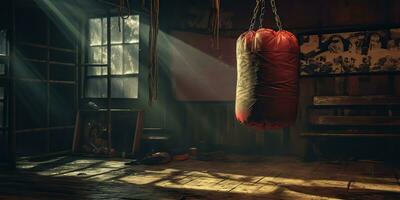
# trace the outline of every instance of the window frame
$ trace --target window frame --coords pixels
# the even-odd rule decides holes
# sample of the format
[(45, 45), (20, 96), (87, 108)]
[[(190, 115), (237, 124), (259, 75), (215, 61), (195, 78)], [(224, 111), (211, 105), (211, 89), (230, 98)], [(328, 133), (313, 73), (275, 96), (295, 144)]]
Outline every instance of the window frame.
[(3, 91), (2, 98), (0, 98), (0, 102), (1, 102), (3, 109), (2, 107), (3, 112), (1, 113), (0, 113), (2, 116), (2, 120), (0, 126), (0, 131), (4, 132), (2, 133), (6, 135), (9, 127), (8, 124), (8, 95), (9, 79), (8, 74), (9, 76), (10, 56), (10, 45), (9, 30), (5, 29), (1, 29), (0, 31), (2, 31), (6, 34), (4, 35), (5, 43), (5, 54), (0, 54), (0, 64), (4, 65), (4, 67), (3, 72), (5, 73), (0, 74), (0, 85), (3, 89)]
[[(82, 80), (83, 86), (81, 95), (83, 99), (90, 101), (94, 101), (101, 102), (106, 101), (109, 97), (111, 101), (136, 102), (140, 100), (141, 96), (140, 86), (143, 84), (142, 77), (143, 73), (140, 61), (141, 59), (141, 41), (140, 37), (141, 33), (141, 15), (135, 14), (130, 17), (137, 17), (139, 30), (138, 31), (138, 38), (137, 42), (125, 42), (124, 29), (123, 21), (121, 22), (123, 26), (121, 32), (121, 42), (115, 43), (111, 42), (109, 43), (103, 41), (104, 37), (107, 40), (112, 41), (106, 37), (108, 36), (103, 37), (103, 31), (105, 30), (107, 32), (109, 28), (112, 33), (111, 26), (108, 26), (104, 29), (103, 27), (104, 23), (103, 20), (106, 20), (105, 25), (110, 24), (111, 25), (111, 20), (113, 17), (118, 18), (118, 15), (93, 16), (89, 17), (86, 21), (85, 36), (86, 39), (84, 43), (85, 47), (84, 55), (83, 60), (84, 61), (82, 73)], [(137, 67), (138, 71), (137, 73), (123, 74), (112, 74), (108, 75), (108, 66), (111, 73), (112, 60), (108, 61), (107, 57), (108, 58), (112, 57), (107, 55), (109, 52), (106, 53), (106, 62), (100, 63), (93, 63), (89, 62), (91, 54), (90, 53), (92, 47), (102, 47), (107, 50), (110, 45), (110, 53), (112, 56), (112, 47), (120, 45), (123, 48), (129, 45), (137, 45)], [(112, 92), (108, 95), (107, 89), (108, 85), (112, 83), (113, 79), (116, 80), (119, 78), (137, 78), (137, 92), (136, 97), (113, 97)], [(106, 83), (105, 86), (106, 96), (102, 97), (92, 97), (88, 96), (88, 79), (105, 79)], [(101, 19), (101, 28), (102, 32), (101, 37), (101, 44), (91, 45), (90, 42), (90, 19)], [(97, 75), (89, 75), (88, 70), (93, 67), (94, 68), (99, 68), (104, 67), (107, 71), (105, 74)], [(124, 50), (122, 50), (121, 58), (122, 72), (125, 68), (124, 63)], [(108, 76), (110, 77), (110, 83), (108, 83)], [(109, 23), (106, 21), (110, 21)]]

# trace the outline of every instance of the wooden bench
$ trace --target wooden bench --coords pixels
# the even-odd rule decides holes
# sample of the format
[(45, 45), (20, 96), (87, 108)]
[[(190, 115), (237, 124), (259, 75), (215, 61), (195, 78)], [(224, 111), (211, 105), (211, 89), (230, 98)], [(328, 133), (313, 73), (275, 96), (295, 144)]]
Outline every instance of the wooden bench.
[(375, 96), (314, 96), (313, 99), (313, 105), (318, 106), (337, 106), (335, 107), (342, 106), (396, 106), (400, 106), (400, 97), (395, 96), (377, 95)]
[(387, 138), (400, 137), (400, 134), (392, 133), (388, 134), (376, 133), (365, 133), (361, 132), (355, 133), (329, 133), (313, 132), (309, 132), (307, 133), (303, 133), (300, 135), (307, 137), (380, 137)]
[(340, 116), (320, 115), (310, 115), (309, 117), (309, 121), (312, 125), (327, 126), (400, 126), (400, 116)]
[[(390, 96), (379, 95), (375, 96), (317, 96), (313, 97), (313, 103), (308, 110), (308, 129), (300, 135), (308, 139), (308, 148), (309, 153), (314, 153), (315, 145), (316, 140), (322, 138), (326, 139), (333, 138), (396, 138), (400, 137), (400, 132), (396, 131), (400, 128), (400, 97), (396, 96)], [(366, 111), (368, 115), (357, 113), (359, 109)], [(349, 110), (355, 112), (336, 112), (340, 110)], [(378, 115), (374, 114), (377, 110), (380, 111)], [(393, 110), (398, 112), (393, 115)], [(309, 155), (305, 157), (313, 157)]]

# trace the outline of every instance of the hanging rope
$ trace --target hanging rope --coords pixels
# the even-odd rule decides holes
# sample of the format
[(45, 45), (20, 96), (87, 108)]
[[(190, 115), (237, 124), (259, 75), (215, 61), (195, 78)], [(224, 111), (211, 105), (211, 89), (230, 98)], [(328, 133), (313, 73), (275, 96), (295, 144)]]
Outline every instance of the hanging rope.
[(158, 78), (157, 55), (157, 41), (159, 26), (159, 0), (151, 0), (150, 11), (150, 20), (149, 41), (149, 72), (148, 76), (149, 92), (149, 102), (150, 106), (157, 98)]
[(270, 0), (271, 7), (273, 12), (275, 16), (275, 19), (276, 25), (278, 29), (278, 30), (282, 30), (282, 24), (279, 16), (277, 12), (277, 8), (276, 5), (275, 0)]
[(219, 39), (220, 21), (220, 0), (212, 0), (212, 10), (210, 18), (211, 26), (211, 31), (213, 35), (213, 47), (217, 49), (219, 49)]
[(148, 13), (150, 13), (150, 11), (146, 6), (146, 0), (141, 0), (141, 6), (144, 11)]
[[(128, 19), (131, 14), (130, 4), (129, 0), (120, 0), (119, 5), (119, 12), (118, 25), (118, 29), (120, 33), (121, 31), (121, 19), (124, 20)], [(127, 10), (126, 14), (124, 16), (124, 10), (126, 10)], [(125, 2), (126, 4), (126, 9), (125, 8)]]
[(262, 28), (264, 19), (265, 7), (266, 3), (265, 5), (265, 0), (262, 0), (261, 3), (260, 7), (261, 5), (259, 20), (259, 29)]
[[(265, 0), (256, 0), (256, 4), (253, 11), (253, 15), (250, 24), (249, 31), (254, 30), (254, 29), (257, 19), (258, 13), (259, 15), (259, 28), (262, 28), (263, 24), (265, 9)], [(270, 0), (272, 11), (275, 17), (276, 27), (277, 25), (278, 30), (283, 30), (282, 25), (277, 9), (275, 0)]]
[[(130, 4), (129, 0), (120, 0), (119, 13), (120, 17), (123, 19), (128, 19), (131, 13)], [(127, 13), (124, 17), (124, 8), (127, 12), (125, 13)], [(125, 5), (126, 3), (126, 7), (125, 9)]]
[(256, 21), (257, 15), (260, 9), (260, 2), (263, 0), (256, 0), (256, 5), (253, 10), (253, 14), (250, 24), (249, 31), (254, 30), (254, 28)]

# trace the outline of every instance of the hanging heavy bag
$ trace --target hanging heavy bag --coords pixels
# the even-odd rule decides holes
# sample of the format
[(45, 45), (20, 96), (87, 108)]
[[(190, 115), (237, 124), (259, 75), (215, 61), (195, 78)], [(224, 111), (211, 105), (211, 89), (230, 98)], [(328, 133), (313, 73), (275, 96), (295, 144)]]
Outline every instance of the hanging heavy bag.
[[(271, 5), (279, 31), (275, 31), (271, 29), (262, 28), (262, 22), (265, 6), (265, 0), (257, 0), (256, 6), (253, 12), (253, 16), (249, 30), (241, 35), (238, 39), (236, 45), (237, 67), (237, 75), (236, 98), (235, 111), (237, 120), (244, 124), (264, 130), (269, 129), (288, 127), (295, 122), (297, 112), (298, 96), (298, 76), (299, 54), (299, 46), (296, 37), (290, 32), (283, 30), (276, 8), (275, 1), (271, 0)], [(259, 20), (260, 26), (258, 30), (253, 31), (257, 15), (260, 11)]]

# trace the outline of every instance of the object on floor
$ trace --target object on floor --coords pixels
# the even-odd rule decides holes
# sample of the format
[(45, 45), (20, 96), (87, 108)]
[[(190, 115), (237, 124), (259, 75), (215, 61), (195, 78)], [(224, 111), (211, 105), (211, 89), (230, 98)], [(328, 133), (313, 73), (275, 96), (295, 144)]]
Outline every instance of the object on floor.
[(173, 156), (173, 160), (176, 161), (184, 161), (189, 159), (189, 154), (187, 153), (183, 153), (185, 154), (178, 154)]
[(127, 165), (138, 165), (142, 164), (147, 165), (151, 165), (164, 164), (169, 163), (172, 159), (170, 154), (166, 152), (159, 152), (155, 153), (148, 155), (141, 159), (136, 159), (130, 162), (124, 164)]

